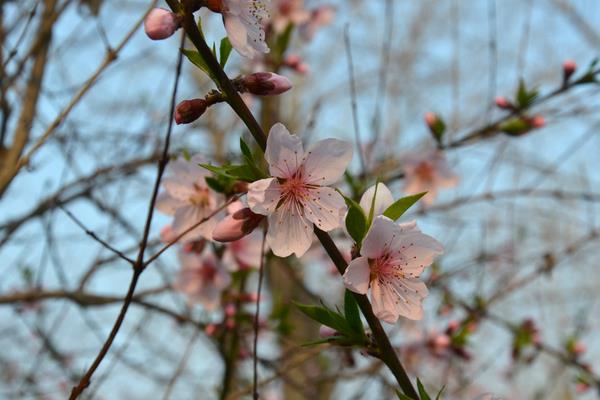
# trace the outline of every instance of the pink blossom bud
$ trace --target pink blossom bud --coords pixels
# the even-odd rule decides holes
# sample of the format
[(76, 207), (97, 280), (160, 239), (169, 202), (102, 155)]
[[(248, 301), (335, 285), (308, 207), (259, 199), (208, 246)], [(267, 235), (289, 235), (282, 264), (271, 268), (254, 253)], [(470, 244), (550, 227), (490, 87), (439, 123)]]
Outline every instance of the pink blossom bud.
[(225, 322), (225, 327), (230, 330), (234, 329), (236, 324), (234, 319), (230, 318), (228, 318)]
[(512, 108), (512, 106), (510, 102), (504, 97), (502, 96), (498, 96), (500, 97), (496, 97), (495, 102), (496, 106), (502, 109), (508, 109)]
[(432, 129), (434, 128), (438, 121), (438, 118), (436, 114), (431, 112), (428, 112), (424, 114), (424, 119), (427, 125)]
[(287, 67), (288, 66), (292, 68), (295, 68), (298, 64), (302, 62), (302, 61), (299, 55), (295, 54), (290, 54), (285, 58), (284, 63)]
[(545, 120), (542, 116), (538, 115), (531, 118), (530, 122), (532, 127), (535, 128), (541, 128), (545, 126)]
[(309, 73), (310, 70), (308, 64), (304, 63), (299, 63), (295, 68), (296, 72), (297, 72), (304, 75)]
[(449, 347), (451, 343), (451, 340), (449, 336), (445, 334), (438, 334), (436, 335), (435, 335), (431, 342), (432, 345), (435, 351), (441, 351)]
[(144, 21), (144, 26), (145, 32), (150, 39), (157, 40), (165, 39), (171, 36), (176, 30), (180, 28), (180, 23), (177, 15), (163, 8), (154, 8), (149, 12)]
[(234, 304), (227, 304), (224, 311), (226, 316), (228, 317), (232, 317), (235, 316), (236, 312), (236, 308)]
[(212, 11), (217, 13), (221, 13), (224, 9), (222, 0), (204, 0), (204, 5)]
[(258, 72), (244, 77), (242, 83), (245, 89), (249, 92), (256, 95), (278, 95), (291, 89), (292, 85), (288, 78), (269, 72)]
[(572, 60), (565, 60), (563, 64), (563, 74), (564, 80), (565, 82), (569, 80), (569, 79), (577, 69), (577, 64)]
[(174, 115), (175, 122), (179, 125), (180, 124), (187, 124), (192, 122), (199, 118), (206, 110), (208, 106), (207, 100), (201, 99), (193, 99), (191, 100), (185, 100), (179, 103), (176, 108)]
[(577, 394), (582, 394), (586, 392), (590, 389), (590, 385), (584, 382), (578, 382), (575, 387), (575, 390)]
[(453, 320), (448, 323), (447, 331), (449, 335), (451, 335), (455, 333), (459, 328), (460, 327), (460, 323), (458, 321), (454, 320)]
[(229, 215), (219, 222), (213, 231), (212, 235), (214, 240), (221, 242), (229, 242), (238, 240), (252, 232), (259, 224), (265, 216), (253, 213), (250, 209), (246, 207), (239, 210)]
[(585, 353), (586, 349), (586, 345), (581, 342), (577, 341), (573, 346), (573, 353), (577, 355), (581, 355), (581, 354)]
[(323, 338), (327, 338), (335, 336), (338, 334), (335, 330), (330, 327), (323, 325), (321, 325), (319, 329), (319, 336)]
[(205, 331), (206, 335), (211, 336), (212, 336), (216, 333), (217, 329), (217, 326), (214, 324), (208, 324), (207, 326), (206, 324)]

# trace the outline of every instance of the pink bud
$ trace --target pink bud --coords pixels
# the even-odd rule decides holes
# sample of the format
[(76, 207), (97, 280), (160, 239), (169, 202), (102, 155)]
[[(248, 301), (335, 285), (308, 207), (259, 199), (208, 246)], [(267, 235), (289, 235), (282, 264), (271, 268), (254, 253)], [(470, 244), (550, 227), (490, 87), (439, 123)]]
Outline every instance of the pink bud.
[(227, 304), (224, 311), (226, 316), (228, 317), (232, 317), (235, 316), (236, 312), (236, 308), (234, 304)]
[(256, 95), (278, 95), (291, 89), (292, 85), (288, 78), (279, 75), (274, 73), (266, 72), (258, 72), (244, 77), (242, 83), (245, 89), (249, 92)]
[(426, 114), (425, 112), (424, 119), (425, 121), (428, 126), (433, 129), (433, 127), (437, 124), (438, 120), (438, 118), (436, 114), (431, 112), (427, 112)]
[(304, 75), (309, 73), (310, 69), (307, 63), (299, 63), (296, 67), (295, 69), (296, 71), (297, 72)]
[(213, 231), (212, 235), (214, 240), (221, 242), (229, 242), (238, 240), (252, 232), (259, 224), (265, 216), (253, 213), (250, 209), (246, 207), (239, 210), (229, 215), (219, 222)]
[(228, 318), (225, 322), (225, 327), (230, 330), (234, 329), (236, 324), (234, 319)]
[(323, 325), (321, 325), (319, 329), (319, 336), (323, 338), (327, 338), (335, 336), (338, 334), (335, 330), (330, 327)]
[(454, 320), (453, 320), (448, 323), (447, 331), (450, 335), (454, 334), (457, 331), (460, 326), (460, 324), (458, 321)]
[(567, 81), (577, 69), (577, 65), (575, 61), (568, 59), (570, 60), (565, 60), (563, 64), (563, 72), (564, 80)]
[(573, 353), (577, 355), (581, 355), (581, 354), (585, 353), (586, 349), (586, 345), (581, 342), (577, 341), (573, 346)]
[(590, 385), (584, 382), (578, 382), (575, 387), (575, 389), (576, 393), (581, 394), (585, 393), (586, 392), (590, 389)]
[(145, 32), (150, 39), (155, 40), (161, 40), (170, 37), (176, 30), (180, 28), (180, 23), (177, 15), (163, 8), (154, 8), (149, 12), (144, 21), (144, 26)]
[(504, 97), (502, 96), (498, 96), (500, 97), (496, 97), (495, 102), (496, 106), (502, 109), (510, 109), (512, 106), (508, 100)]
[(211, 336), (212, 336), (216, 333), (217, 329), (216, 325), (214, 324), (208, 324), (207, 326), (206, 324), (205, 331), (206, 335)]
[(299, 55), (295, 54), (290, 54), (285, 58), (284, 63), (287, 67), (288, 66), (292, 68), (295, 68), (298, 64), (302, 62), (302, 61)]
[(217, 13), (221, 13), (223, 10), (223, 1), (221, 0), (204, 0), (204, 5), (212, 11)]
[(436, 334), (431, 343), (436, 351), (439, 351), (448, 348), (451, 343), (450, 337), (448, 335), (444, 334)]
[(187, 124), (192, 122), (199, 118), (202, 114), (206, 111), (208, 104), (205, 99), (193, 99), (191, 100), (185, 100), (179, 103), (176, 108), (174, 115), (175, 122), (179, 125), (180, 124)]
[(532, 127), (535, 128), (541, 128), (545, 126), (545, 120), (542, 116), (538, 115), (536, 116), (534, 116), (530, 121)]

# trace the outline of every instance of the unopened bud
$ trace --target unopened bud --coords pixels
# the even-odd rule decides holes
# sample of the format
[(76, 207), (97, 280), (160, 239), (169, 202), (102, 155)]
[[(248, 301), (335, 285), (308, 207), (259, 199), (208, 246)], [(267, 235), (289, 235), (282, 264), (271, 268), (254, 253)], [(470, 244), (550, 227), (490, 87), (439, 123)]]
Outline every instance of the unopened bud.
[(193, 99), (191, 100), (185, 100), (179, 103), (176, 108), (174, 115), (175, 122), (179, 125), (180, 124), (187, 124), (192, 122), (199, 118), (206, 110), (208, 105), (206, 100), (202, 99)]
[(149, 12), (144, 21), (144, 26), (145, 32), (150, 39), (155, 40), (161, 40), (170, 37), (181, 26), (177, 15), (163, 8), (154, 8)]
[(323, 338), (327, 338), (332, 337), (338, 335), (338, 334), (333, 328), (323, 325), (321, 325), (319, 329), (319, 336)]
[(213, 231), (212, 235), (214, 240), (221, 242), (229, 242), (238, 240), (252, 232), (257, 227), (264, 217), (263, 215), (253, 213), (250, 209), (246, 207), (239, 210), (229, 215), (219, 222)]
[(428, 112), (424, 114), (424, 119), (427, 125), (431, 128), (432, 128), (437, 124), (438, 120), (438, 118), (436, 114), (431, 112)]
[(217, 329), (217, 326), (214, 324), (208, 324), (207, 326), (206, 324), (205, 331), (206, 335), (211, 336), (212, 336), (216, 333)]
[(565, 60), (563, 64), (563, 78), (564, 82), (567, 82), (576, 70), (577, 68), (577, 64), (572, 60)]
[(292, 85), (288, 78), (274, 73), (266, 72), (258, 72), (245, 76), (242, 81), (243, 88), (249, 92), (256, 95), (277, 95), (285, 92), (291, 89)]
[(228, 318), (225, 322), (225, 327), (230, 330), (234, 329), (236, 324), (234, 319), (230, 318)]
[(505, 97), (501, 96), (497, 97), (496, 96), (495, 103), (498, 108), (505, 109), (509, 109), (513, 108), (513, 106)]
[(534, 128), (541, 128), (545, 126), (545, 120), (542, 116), (538, 115), (537, 115), (530, 119), (531, 126)]
[(428, 112), (424, 114), (424, 119), (433, 137), (440, 146), (442, 145), (443, 136), (446, 128), (444, 121), (436, 114), (432, 112)]

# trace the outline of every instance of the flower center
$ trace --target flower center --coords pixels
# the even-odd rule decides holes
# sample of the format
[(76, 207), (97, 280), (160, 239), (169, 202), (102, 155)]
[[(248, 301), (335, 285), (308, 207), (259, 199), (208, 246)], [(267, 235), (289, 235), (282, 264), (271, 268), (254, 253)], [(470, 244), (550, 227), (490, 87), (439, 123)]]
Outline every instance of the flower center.
[(421, 180), (429, 182), (433, 181), (435, 173), (435, 169), (430, 161), (421, 161), (415, 169), (415, 173)]
[(404, 274), (401, 269), (392, 262), (390, 255), (386, 253), (380, 257), (375, 259), (368, 259), (370, 270), (370, 281), (392, 275), (396, 277), (404, 277)]
[(303, 208), (303, 203), (309, 199), (310, 195), (309, 190), (313, 185), (306, 184), (302, 176), (302, 172), (298, 171), (293, 174), (290, 178), (280, 180), (281, 190), (281, 194), (280, 203), (277, 207), (284, 205), (288, 206), (293, 205), (301, 209)]
[(198, 184), (194, 183), (194, 192), (188, 199), (190, 203), (196, 206), (203, 208), (209, 206), (210, 202), (210, 197), (209, 193), (208, 188), (199, 186)]

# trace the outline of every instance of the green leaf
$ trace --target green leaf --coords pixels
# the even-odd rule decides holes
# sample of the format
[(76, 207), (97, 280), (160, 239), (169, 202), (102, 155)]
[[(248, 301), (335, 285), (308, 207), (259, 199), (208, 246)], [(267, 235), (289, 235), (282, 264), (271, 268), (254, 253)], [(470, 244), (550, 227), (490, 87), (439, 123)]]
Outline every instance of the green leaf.
[(396, 201), (391, 205), (384, 211), (383, 215), (395, 221), (399, 218), (413, 205), (428, 192), (423, 192), (413, 195), (404, 197)]
[(507, 120), (500, 124), (499, 130), (511, 136), (519, 136), (524, 134), (530, 131), (532, 127), (530, 123), (524, 119), (520, 117), (514, 117)]
[(344, 197), (345, 201), (348, 206), (348, 212), (345, 221), (347, 231), (355, 242), (360, 245), (366, 233), (367, 227), (367, 219), (361, 206), (353, 200), (347, 197)]
[(182, 153), (183, 157), (186, 161), (190, 161), (191, 160), (191, 156), (188, 150), (187, 149), (183, 149)]
[(205, 177), (205, 179), (208, 186), (215, 191), (219, 193), (224, 193), (226, 190), (225, 186), (217, 179), (209, 176)]
[(278, 36), (277, 36), (275, 44), (272, 48), (273, 54), (278, 59), (282, 59), (285, 52), (289, 44), (293, 30), (294, 26), (291, 22), (286, 28), (284, 32)]
[(430, 396), (429, 396), (424, 387), (421, 381), (417, 378), (417, 386), (419, 394), (421, 400), (431, 400)]
[(221, 40), (220, 44), (219, 55), (219, 62), (222, 68), (225, 68), (227, 62), (231, 53), (233, 48), (228, 37), (226, 37)]
[(216, 83), (218, 82), (216, 78), (213, 74), (205, 61), (202, 56), (198, 52), (193, 50), (181, 49), (183, 53), (188, 59), (192, 63), (203, 71)]
[(429, 126), (430, 132), (436, 142), (441, 146), (443, 143), (443, 137), (446, 129), (446, 125), (444, 121), (440, 116), (436, 114), (435, 124)]
[(304, 343), (301, 344), (301, 346), (305, 347), (328, 343), (345, 340), (344, 339), (346, 338), (343, 336), (331, 336), (331, 337), (319, 339), (317, 340), (311, 341)]
[(243, 155), (246, 159), (246, 161), (253, 163), (254, 163), (254, 158), (250, 149), (246, 142), (240, 137), (240, 149)]
[(526, 108), (532, 104), (537, 98), (539, 94), (537, 90), (533, 90), (529, 91), (528, 90), (523, 79), (520, 79), (519, 86), (517, 92), (517, 103), (520, 108)]
[(343, 316), (325, 307), (321, 306), (306, 305), (295, 303), (298, 308), (306, 315), (310, 318), (324, 325), (332, 328), (340, 333), (346, 334), (351, 333), (349, 326)]
[(344, 314), (347, 322), (352, 331), (359, 336), (364, 336), (364, 328), (360, 316), (359, 308), (353, 295), (349, 290), (345, 290), (344, 301)]
[(397, 390), (396, 389), (396, 393), (397, 395), (399, 400), (416, 400), (404, 394)]
[(376, 182), (373, 197), (371, 201), (367, 222), (367, 229), (371, 226), (374, 216), (374, 210), (376, 199), (378, 188), (379, 182), (379, 178)]

